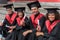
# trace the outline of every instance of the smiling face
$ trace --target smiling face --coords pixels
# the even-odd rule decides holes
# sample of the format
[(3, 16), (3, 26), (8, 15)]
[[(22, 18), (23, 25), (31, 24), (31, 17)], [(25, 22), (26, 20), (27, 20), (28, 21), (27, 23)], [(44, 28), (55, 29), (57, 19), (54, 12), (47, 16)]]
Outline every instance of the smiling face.
[(32, 7), (31, 9), (32, 13), (37, 14), (38, 10), (38, 8), (36, 7)]
[(18, 15), (21, 19), (24, 15), (24, 13), (20, 12), (18, 12)]
[(48, 18), (50, 21), (54, 21), (55, 19), (55, 14), (54, 13), (50, 13), (48, 14)]
[(12, 8), (7, 8), (9, 9), (6, 9), (8, 14), (12, 14)]

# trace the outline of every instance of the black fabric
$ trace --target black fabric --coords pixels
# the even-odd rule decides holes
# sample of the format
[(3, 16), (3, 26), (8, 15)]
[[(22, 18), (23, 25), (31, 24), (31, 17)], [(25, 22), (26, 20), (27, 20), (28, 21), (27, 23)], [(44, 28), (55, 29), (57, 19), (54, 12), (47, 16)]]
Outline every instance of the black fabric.
[[(39, 36), (44, 38), (41, 39), (45, 40), (43, 39), (50, 40), (60, 40), (60, 22), (58, 23), (57, 23), (55, 27), (53, 29), (49, 35), (48, 33), (48, 31), (45, 25), (43, 29), (44, 35), (45, 36)], [(38, 40), (40, 40), (39, 38)]]
[[(37, 40), (36, 36), (35, 32), (36, 34), (36, 27), (35, 29), (32, 23), (31, 18), (29, 18), (29, 20), (30, 30), (34, 31), (33, 32), (29, 34), (29, 36), (28, 40)], [(43, 29), (44, 24), (46, 19), (45, 19), (44, 15), (40, 20), (39, 18), (39, 24), (40, 22), (41, 29)], [(41, 31), (42, 31), (42, 30), (41, 30)]]
[(0, 34), (2, 34), (2, 27), (0, 25)]
[(11, 35), (7, 37), (6, 40), (25, 40), (26, 37), (23, 36), (23, 32), (28, 30), (29, 29), (28, 22), (28, 18), (26, 16), (25, 21), (25, 26), (19, 26), (17, 23), (15, 30), (10, 34)]
[[(3, 22), (2, 31), (3, 29), (3, 36), (5, 37), (9, 34), (8, 31), (10, 30), (9, 27), (6, 26), (15, 26), (16, 24), (16, 17), (14, 20), (12, 24), (10, 24), (6, 18), (5, 18)], [(12, 13), (11, 17), (13, 15)]]

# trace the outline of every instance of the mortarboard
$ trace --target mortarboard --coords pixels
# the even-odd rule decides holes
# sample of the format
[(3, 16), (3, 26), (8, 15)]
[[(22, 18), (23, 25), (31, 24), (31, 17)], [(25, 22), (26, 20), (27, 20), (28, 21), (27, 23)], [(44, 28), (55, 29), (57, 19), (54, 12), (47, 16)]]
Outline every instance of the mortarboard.
[(6, 9), (11, 8), (12, 8), (13, 4), (9, 4), (2, 6), (6, 8)]
[(15, 11), (20, 12), (24, 12), (25, 11), (25, 7), (18, 7), (13, 9), (15, 9)]
[(37, 8), (41, 7), (40, 3), (37, 1), (29, 3), (27, 5), (29, 8), (30, 9), (33, 7), (37, 7)]
[(59, 8), (43, 8), (46, 9), (48, 13), (55, 12), (58, 10), (60, 10)]

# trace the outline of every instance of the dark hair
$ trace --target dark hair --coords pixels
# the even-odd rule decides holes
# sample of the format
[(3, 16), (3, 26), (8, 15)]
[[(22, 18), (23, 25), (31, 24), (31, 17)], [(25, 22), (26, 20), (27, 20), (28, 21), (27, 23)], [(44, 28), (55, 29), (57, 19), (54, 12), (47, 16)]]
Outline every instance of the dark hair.
[(59, 13), (60, 12), (53, 10), (49, 11), (46, 15), (46, 19), (49, 19), (48, 16), (49, 13), (54, 13), (55, 17), (55, 20), (59, 20), (59, 16), (60, 18)]

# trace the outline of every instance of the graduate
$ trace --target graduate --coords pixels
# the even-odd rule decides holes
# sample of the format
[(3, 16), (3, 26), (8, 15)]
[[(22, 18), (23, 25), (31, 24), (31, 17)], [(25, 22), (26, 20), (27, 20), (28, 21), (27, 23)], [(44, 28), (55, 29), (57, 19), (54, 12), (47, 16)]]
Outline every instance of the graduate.
[(17, 28), (16, 28), (19, 32), (19, 36), (17, 33), (18, 37), (18, 40), (25, 40), (26, 35), (25, 31), (27, 31), (29, 29), (28, 20), (27, 16), (24, 14), (25, 10), (25, 7), (18, 7), (20, 8), (15, 8), (15, 11), (19, 12), (18, 13), (18, 17), (16, 18), (17, 22)]
[(38, 40), (60, 40), (60, 25), (59, 18), (59, 14), (57, 10), (60, 10), (57, 8), (44, 8), (48, 11), (46, 15), (47, 20), (45, 21), (45, 25), (42, 32), (38, 33), (37, 34), (36, 32), (37, 36), (39, 36)]
[(25, 39), (28, 32), (24, 32), (28, 30), (29, 30), (28, 19), (26, 15), (24, 14), (25, 12), (25, 7), (19, 7), (14, 9), (16, 10), (14, 11), (17, 11), (18, 15), (17, 19), (16, 17), (17, 23), (16, 29), (19, 33), (19, 36), (17, 33), (18, 39), (19, 40), (27, 40)]
[(14, 36), (6, 39), (7, 40), (25, 40), (27, 34), (25, 34), (29, 32), (24, 33), (26, 32), (24, 31), (27, 31), (29, 29), (28, 24), (28, 19), (24, 13), (25, 13), (25, 7), (18, 7), (14, 8), (17, 13), (18, 16), (17, 16), (16, 20), (17, 22), (15, 31), (13, 31), (11, 36)]
[(7, 35), (11, 33), (15, 27), (16, 23), (16, 21), (17, 13), (13, 12), (12, 9), (13, 4), (9, 4), (2, 6), (5, 7), (7, 11), (7, 15), (6, 13), (5, 18), (3, 22), (3, 24), (2, 22), (0, 26), (2, 27), (3, 32), (3, 36), (6, 37), (7, 37)]
[(38, 32), (42, 31), (44, 24), (45, 20), (46, 20), (45, 16), (41, 13), (39, 11), (40, 6), (41, 7), (40, 3), (37, 1), (29, 3), (27, 5), (32, 12), (32, 13), (29, 19), (30, 31), (29, 29), (30, 32), (28, 33), (31, 33), (29, 39), (27, 40), (35, 40), (35, 32), (38, 31)]

